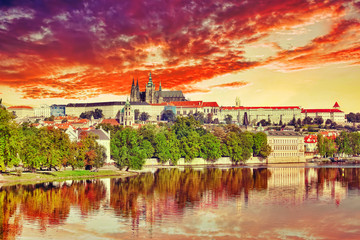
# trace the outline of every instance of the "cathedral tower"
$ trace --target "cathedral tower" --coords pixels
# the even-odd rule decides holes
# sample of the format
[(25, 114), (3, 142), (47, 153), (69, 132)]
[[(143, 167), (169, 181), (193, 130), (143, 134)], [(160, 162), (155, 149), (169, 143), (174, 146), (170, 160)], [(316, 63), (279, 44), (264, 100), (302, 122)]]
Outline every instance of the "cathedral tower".
[(145, 101), (148, 103), (155, 103), (155, 85), (152, 81), (151, 71), (149, 75), (149, 80), (146, 86), (145, 95), (146, 95), (145, 97)]

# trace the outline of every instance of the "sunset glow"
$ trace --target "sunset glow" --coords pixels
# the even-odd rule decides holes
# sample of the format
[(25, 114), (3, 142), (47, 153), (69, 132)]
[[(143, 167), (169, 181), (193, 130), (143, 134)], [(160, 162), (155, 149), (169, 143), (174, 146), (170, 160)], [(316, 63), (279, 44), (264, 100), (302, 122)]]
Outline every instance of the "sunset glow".
[(154, 83), (158, 88), (160, 80), (164, 89), (182, 90), (187, 98), (194, 100), (216, 101), (221, 105), (234, 105), (236, 96), (240, 97), (242, 103), (247, 106), (266, 105), (297, 105), (310, 108), (330, 108), (337, 100), (345, 112), (360, 112), (360, 106), (357, 102), (360, 88), (360, 1), (333, 0), (319, 1), (306, 0), (271, 1), (207, 0), (171, 1), (151, 0), (139, 1), (135, 0), (61, 1), (47, 1), (8, 0), (0, 2), (0, 97), (6, 105), (37, 105), (41, 103), (64, 103), (82, 101), (102, 101), (125, 100), (130, 93), (132, 78), (138, 79), (142, 91), (148, 79), (148, 74), (151, 70)]

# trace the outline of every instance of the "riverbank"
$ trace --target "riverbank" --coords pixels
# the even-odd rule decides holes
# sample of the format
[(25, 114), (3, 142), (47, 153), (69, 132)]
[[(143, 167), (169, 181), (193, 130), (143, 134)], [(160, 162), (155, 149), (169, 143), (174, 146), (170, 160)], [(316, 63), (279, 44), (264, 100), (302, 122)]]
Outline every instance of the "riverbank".
[(77, 170), (71, 171), (73, 170), (55, 171), (38, 171), (34, 173), (30, 172), (24, 172), (20, 173), (14, 172), (4, 173), (0, 174), (0, 186), (6, 186), (20, 184), (31, 184), (45, 182), (59, 181), (72, 180), (91, 179), (95, 178), (116, 177), (125, 177), (134, 176), (138, 174), (137, 172), (129, 172), (112, 169), (110, 170), (100, 170), (97, 172), (93, 172), (86, 170)]

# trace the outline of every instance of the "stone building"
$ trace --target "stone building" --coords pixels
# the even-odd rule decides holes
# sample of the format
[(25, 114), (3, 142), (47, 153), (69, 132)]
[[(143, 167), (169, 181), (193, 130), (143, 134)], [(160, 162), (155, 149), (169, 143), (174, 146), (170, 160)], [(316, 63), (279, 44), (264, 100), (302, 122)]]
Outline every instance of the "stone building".
[(158, 90), (157, 91), (154, 82), (153, 84), (151, 73), (149, 75), (149, 80), (145, 87), (145, 91), (141, 92), (139, 86), (138, 79), (136, 84), (136, 86), (133, 78), (133, 80), (131, 88), (130, 98), (130, 102), (145, 102), (151, 104), (157, 104), (165, 102), (182, 101), (186, 101), (186, 100), (182, 92), (183, 91), (163, 91), (161, 86), (161, 82)]

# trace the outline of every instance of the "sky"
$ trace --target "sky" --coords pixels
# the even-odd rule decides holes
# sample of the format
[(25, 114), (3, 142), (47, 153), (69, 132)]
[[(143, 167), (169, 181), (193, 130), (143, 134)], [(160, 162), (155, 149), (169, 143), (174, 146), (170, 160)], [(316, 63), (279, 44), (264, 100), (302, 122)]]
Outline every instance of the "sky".
[(239, 97), (243, 106), (300, 106), (306, 108), (331, 108), (337, 100), (344, 112), (360, 112), (359, 96), (360, 82), (360, 1), (314, 0), (260, 0), (256, 1), (228, 0), (96, 0), (90, 1), (74, 0), (0, 0), (0, 97), (5, 105), (28, 105), (36, 107), (41, 104), (80, 102), (122, 101), (129, 97), (132, 79), (139, 80), (140, 90), (144, 91), (150, 71), (157, 89), (161, 80), (162, 88), (168, 90), (182, 90), (188, 100), (216, 101), (221, 106), (235, 106), (235, 98)]

